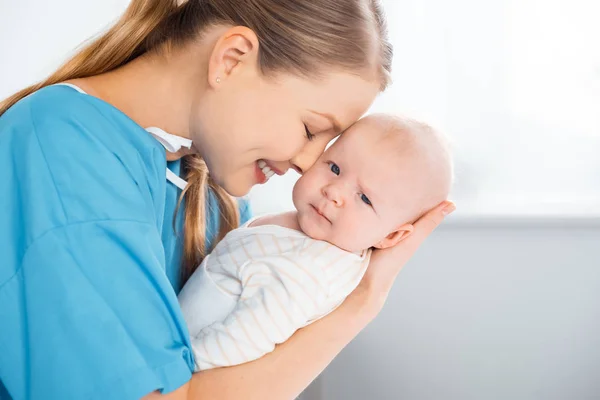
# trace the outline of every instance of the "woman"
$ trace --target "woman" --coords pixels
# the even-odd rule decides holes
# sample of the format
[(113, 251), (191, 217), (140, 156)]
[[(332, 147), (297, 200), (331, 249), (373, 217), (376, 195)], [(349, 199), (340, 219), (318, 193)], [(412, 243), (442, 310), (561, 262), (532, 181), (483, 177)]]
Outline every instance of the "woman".
[(414, 236), (392, 250), (376, 253), (361, 285), (333, 314), (300, 331), (269, 355), (249, 364), (193, 374), (188, 335), (175, 295), (214, 243), (246, 217), (232, 196), (244, 196), (253, 185), (267, 180), (257, 163), (262, 160), (280, 174), (291, 168), (301, 172), (311, 166), (329, 141), (359, 118), (387, 83), (391, 60), (381, 11), (374, 0), (191, 0), (179, 5), (163, 0), (133, 0), (122, 18), (108, 32), (90, 44), (45, 81), (8, 98), (0, 107), (0, 205), (8, 217), (0, 222), (0, 247), (4, 252), (0, 273), (0, 380), (14, 399), (107, 399), (287, 399), (295, 397), (379, 311), (399, 269), (453, 206), (446, 201), (416, 224)]

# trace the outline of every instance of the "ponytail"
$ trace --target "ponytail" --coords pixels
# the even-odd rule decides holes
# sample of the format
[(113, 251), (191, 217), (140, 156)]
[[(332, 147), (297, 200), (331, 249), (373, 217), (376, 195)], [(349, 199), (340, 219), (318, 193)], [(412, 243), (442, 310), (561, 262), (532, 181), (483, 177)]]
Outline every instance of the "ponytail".
[[(207, 215), (215, 213), (219, 214), (219, 231), (216, 237), (212, 242), (216, 244), (230, 231), (238, 227), (240, 221), (239, 208), (236, 200), (232, 197), (209, 176), (206, 164), (202, 158), (197, 155), (190, 155), (183, 158), (183, 166), (188, 184), (181, 197), (177, 208), (181, 207), (181, 202), (185, 199), (184, 242), (181, 271), (182, 283), (186, 282), (211, 249), (206, 248), (206, 237)], [(217, 209), (206, 209), (212, 204), (208, 200), (207, 186), (216, 198), (218, 204)]]

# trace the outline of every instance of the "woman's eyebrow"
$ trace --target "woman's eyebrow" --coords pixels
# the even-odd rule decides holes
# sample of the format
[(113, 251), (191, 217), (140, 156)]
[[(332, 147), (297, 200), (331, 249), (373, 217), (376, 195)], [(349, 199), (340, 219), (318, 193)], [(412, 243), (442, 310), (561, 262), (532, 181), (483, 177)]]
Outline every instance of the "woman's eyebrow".
[(321, 113), (314, 111), (310, 110), (310, 112), (311, 112), (327, 119), (331, 122), (336, 132), (341, 132), (341, 125), (333, 115), (325, 113)]

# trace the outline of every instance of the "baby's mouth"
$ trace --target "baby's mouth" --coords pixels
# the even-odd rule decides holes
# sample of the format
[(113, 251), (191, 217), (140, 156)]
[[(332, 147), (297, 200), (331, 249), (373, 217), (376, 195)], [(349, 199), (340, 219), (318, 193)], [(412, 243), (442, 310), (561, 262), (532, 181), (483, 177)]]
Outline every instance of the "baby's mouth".
[(311, 204), (311, 206), (316, 213), (324, 219), (331, 224), (331, 221), (315, 206)]

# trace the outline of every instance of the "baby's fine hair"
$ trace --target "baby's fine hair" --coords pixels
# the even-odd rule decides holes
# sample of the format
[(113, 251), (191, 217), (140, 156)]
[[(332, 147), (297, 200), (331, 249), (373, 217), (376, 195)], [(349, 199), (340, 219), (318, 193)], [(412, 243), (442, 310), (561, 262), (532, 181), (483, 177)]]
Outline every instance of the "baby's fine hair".
[(410, 157), (412, 161), (416, 163), (418, 172), (423, 176), (425, 189), (421, 201), (422, 207), (416, 214), (416, 219), (433, 207), (447, 199), (454, 180), (454, 168), (451, 153), (450, 143), (447, 136), (427, 123), (406, 116), (387, 114), (373, 114), (365, 117), (365, 121), (378, 127), (376, 134), (382, 135), (379, 140), (385, 140), (388, 147), (400, 158)]

